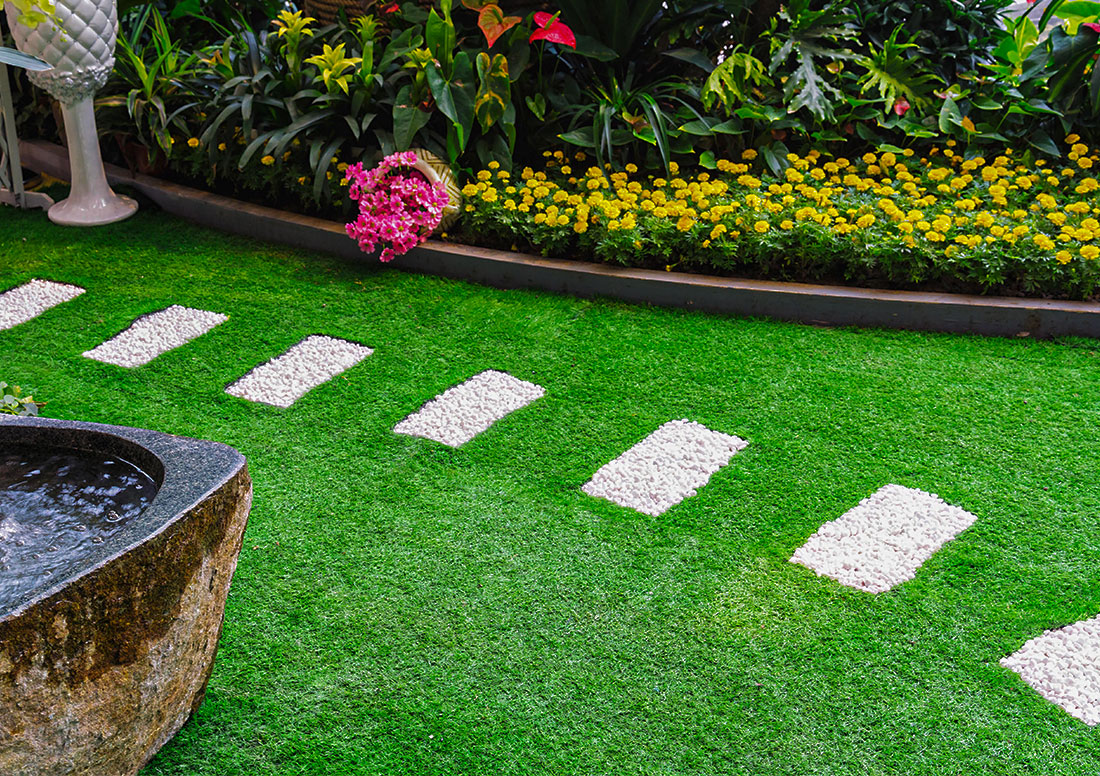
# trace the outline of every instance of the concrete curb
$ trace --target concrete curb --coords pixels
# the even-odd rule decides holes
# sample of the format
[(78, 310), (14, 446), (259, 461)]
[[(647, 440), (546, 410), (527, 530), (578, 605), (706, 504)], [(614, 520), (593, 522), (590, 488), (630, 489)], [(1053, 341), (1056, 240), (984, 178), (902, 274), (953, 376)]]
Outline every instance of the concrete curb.
[[(1044, 338), (1072, 335), (1100, 338), (1100, 303), (979, 296), (956, 294), (866, 289), (850, 287), (750, 280), (625, 268), (592, 263), (551, 259), (431, 240), (395, 261), (393, 268), (464, 279), (499, 288), (531, 288), (588, 297), (603, 296), (629, 301), (830, 326), (844, 325)], [(258, 206), (110, 166), (106, 170), (111, 183), (132, 186), (170, 213), (219, 230), (357, 260), (366, 259), (339, 223)], [(20, 146), (25, 166), (67, 180), (69, 158), (62, 147), (40, 141), (23, 141)]]

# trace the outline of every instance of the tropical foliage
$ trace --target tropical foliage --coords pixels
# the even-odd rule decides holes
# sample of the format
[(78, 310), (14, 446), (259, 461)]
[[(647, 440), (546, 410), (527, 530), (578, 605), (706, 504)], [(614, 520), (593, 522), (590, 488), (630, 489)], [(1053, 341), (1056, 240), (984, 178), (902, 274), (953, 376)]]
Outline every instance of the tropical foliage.
[[(756, 179), (787, 185), (800, 160), (820, 159), (814, 170), (868, 153), (907, 153), (930, 160), (951, 141), (956, 159), (996, 159), (1007, 146), (1028, 171), (1061, 160), (1060, 138), (1077, 134), (1088, 147), (1100, 140), (1100, 1), (1054, 0), (1040, 13), (1010, 12), (1008, 0), (787, 0), (606, 0), (464, 0), (368, 1), (366, 14), (322, 25), (288, 2), (167, 0), (131, 3), (123, 15), (116, 72), (99, 102), (101, 123), (123, 150), (135, 145), (169, 174), (231, 194), (346, 220), (355, 218), (356, 205), (347, 195), (347, 167), (361, 163), (368, 170), (383, 156), (421, 147), (447, 161), (459, 178), (472, 179), (478, 169), (515, 175), (549, 149), (583, 153), (603, 175), (621, 175), (627, 168), (666, 182), (682, 167), (701, 180), (750, 153)], [(870, 281), (920, 283), (956, 272), (972, 288), (1086, 295), (1093, 293), (1089, 274), (1076, 265), (1091, 251), (1072, 253), (1073, 262), (1038, 269), (1019, 257), (1002, 266), (985, 256), (1009, 251), (999, 238), (967, 260), (930, 253), (926, 240), (897, 253), (878, 227), (855, 234), (870, 239), (859, 263), (830, 222), (813, 263), (797, 262), (799, 276), (820, 272)], [(689, 265), (786, 274), (765, 251), (790, 251), (790, 229), (751, 234), (715, 255), (719, 241), (687, 251), (680, 241), (698, 237), (696, 227), (667, 235), (672, 242), (594, 238), (543, 234), (502, 206), (481, 201), (467, 218), (501, 239), (545, 251), (629, 258), (630, 262), (656, 266), (672, 244)], [(21, 122), (39, 134), (49, 122), (49, 105), (20, 86)], [(954, 241), (953, 253), (979, 250)]]

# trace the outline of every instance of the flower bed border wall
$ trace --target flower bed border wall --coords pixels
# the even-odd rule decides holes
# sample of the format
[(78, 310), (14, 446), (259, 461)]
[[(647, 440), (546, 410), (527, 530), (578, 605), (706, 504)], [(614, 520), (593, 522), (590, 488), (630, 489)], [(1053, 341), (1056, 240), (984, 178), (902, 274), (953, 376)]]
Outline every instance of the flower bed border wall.
[[(393, 262), (393, 268), (468, 280), (499, 288), (531, 288), (586, 297), (605, 296), (627, 301), (830, 326), (862, 326), (1003, 336), (1055, 337), (1068, 335), (1100, 338), (1100, 307), (1099, 303), (886, 290), (740, 279), (616, 267), (593, 263), (551, 259), (431, 240)], [(220, 230), (356, 260), (366, 259), (339, 223), (259, 206), (106, 165), (111, 184), (132, 186), (171, 214)], [(19, 145), (25, 167), (68, 180), (68, 157), (63, 147), (41, 141), (22, 141)]]

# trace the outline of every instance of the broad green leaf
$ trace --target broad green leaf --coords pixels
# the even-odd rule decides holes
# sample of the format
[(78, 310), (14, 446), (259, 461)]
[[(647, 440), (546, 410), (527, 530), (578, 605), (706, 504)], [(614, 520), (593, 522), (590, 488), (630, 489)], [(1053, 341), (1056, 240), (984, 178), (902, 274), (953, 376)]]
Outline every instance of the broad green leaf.
[(938, 124), (940, 131), (946, 134), (951, 134), (953, 126), (961, 126), (962, 116), (955, 100), (950, 96), (945, 98), (938, 117)]
[(1082, 22), (1093, 22), (1100, 21), (1100, 2), (1092, 2), (1088, 0), (1072, 0), (1061, 4), (1057, 9), (1055, 15), (1063, 20), (1066, 32), (1072, 36), (1077, 34), (1079, 26)]
[(540, 93), (525, 98), (525, 103), (532, 114), (540, 121), (544, 120), (546, 105), (545, 97)]
[(596, 147), (591, 130), (585, 129), (579, 129), (558, 135), (559, 138), (569, 144), (591, 149)]
[(1031, 146), (1052, 157), (1059, 157), (1062, 152), (1046, 132), (1039, 129), (1028, 134), (1027, 141)]
[(394, 143), (397, 150), (404, 151), (411, 147), (416, 134), (429, 122), (430, 114), (419, 109), (411, 100), (411, 85), (405, 85), (399, 92), (395, 101), (393, 109), (394, 131)]
[(581, 34), (576, 34), (576, 53), (587, 58), (596, 60), (602, 62), (608, 62), (616, 59), (620, 56), (615, 50), (604, 45), (594, 38), (590, 36)]
[(455, 106), (450, 84), (444, 78), (434, 63), (430, 62), (425, 66), (425, 73), (430, 89), (438, 107), (445, 116), (453, 122), (458, 122), (458, 116)]
[(692, 64), (708, 73), (712, 72), (715, 68), (714, 63), (701, 51), (692, 48), (683, 47), (663, 51), (661, 55), (673, 58)]
[(982, 110), (999, 110), (1003, 108), (1003, 105), (985, 96), (977, 95), (970, 100), (971, 104), (975, 107)]

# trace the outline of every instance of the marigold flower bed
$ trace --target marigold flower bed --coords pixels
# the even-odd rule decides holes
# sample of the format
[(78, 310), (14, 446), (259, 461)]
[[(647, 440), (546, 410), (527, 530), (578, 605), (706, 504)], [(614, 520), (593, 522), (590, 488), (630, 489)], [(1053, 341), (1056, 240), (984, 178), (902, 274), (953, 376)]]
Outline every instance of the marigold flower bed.
[(532, 249), (558, 257), (595, 258), (624, 265), (799, 280), (842, 279), (855, 284), (1087, 299), (1096, 297), (1100, 280), (1100, 209), (1095, 195), (1100, 186), (1091, 172), (1100, 157), (1070, 134), (1065, 155), (1056, 161), (1018, 157), (1010, 148), (994, 158), (962, 152), (953, 142), (920, 158), (910, 149), (887, 147), (855, 159), (829, 157), (818, 151), (789, 155), (782, 178), (765, 171), (751, 148), (738, 161), (718, 160), (716, 170), (682, 178), (674, 162), (671, 178), (641, 176), (632, 164), (619, 172), (593, 165), (582, 170), (583, 152), (567, 159), (560, 151), (546, 154), (546, 170), (523, 169), (516, 179), (493, 162), (462, 190), (467, 200), (459, 238)]

